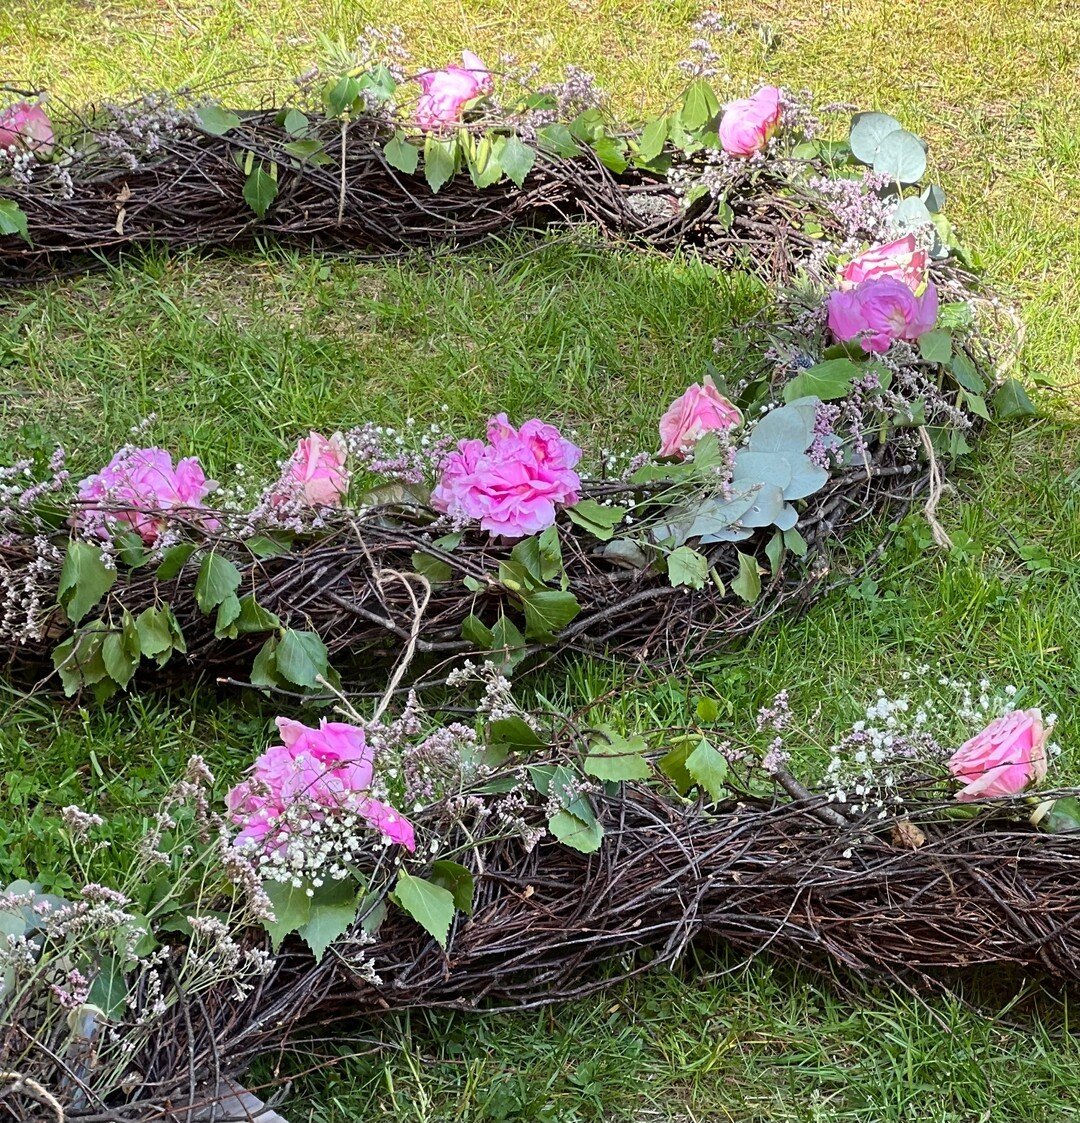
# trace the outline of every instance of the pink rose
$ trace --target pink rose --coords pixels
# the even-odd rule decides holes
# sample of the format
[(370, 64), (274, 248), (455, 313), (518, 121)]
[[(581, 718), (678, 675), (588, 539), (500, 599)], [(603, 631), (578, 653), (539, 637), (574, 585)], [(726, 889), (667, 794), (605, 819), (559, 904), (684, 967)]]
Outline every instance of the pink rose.
[[(198, 459), (194, 457), (180, 460), (174, 469), (170, 453), (160, 448), (125, 448), (116, 453), (104, 469), (80, 482), (79, 499), (83, 507), (77, 521), (101, 537), (108, 537), (114, 527), (125, 525), (140, 535), (146, 544), (153, 544), (168, 524), (166, 512), (190, 513), (202, 510), (204, 498), (218, 485), (207, 480)], [(202, 519), (203, 527), (210, 529), (217, 525), (216, 520)]]
[(271, 497), (271, 503), (277, 505), (298, 500), (311, 507), (339, 507), (348, 488), (349, 476), (346, 470), (347, 452), (341, 434), (335, 434), (328, 440), (312, 430), (308, 437), (300, 440), (295, 451), (285, 467), (281, 482)]
[(661, 456), (682, 458), (707, 432), (728, 430), (741, 424), (742, 416), (739, 410), (718, 391), (711, 377), (706, 375), (702, 384), (694, 384), (680, 397), (673, 402), (660, 421)]
[(850, 261), (842, 270), (839, 285), (841, 291), (849, 291), (864, 281), (890, 277), (905, 284), (916, 295), (920, 294), (927, 282), (929, 259), (926, 250), (918, 248), (914, 234), (909, 234), (903, 238), (881, 246), (870, 248)]
[(732, 157), (747, 158), (762, 150), (779, 125), (782, 113), (781, 96), (780, 90), (774, 86), (765, 86), (749, 98), (737, 100), (727, 105), (722, 116), (719, 128), (719, 137), (722, 150)]
[(55, 137), (50, 119), (40, 104), (22, 101), (0, 111), (0, 150), (15, 147), (31, 151), (41, 158), (47, 158), (53, 150)]
[[(337, 812), (354, 812), (390, 841), (415, 850), (415, 835), (411, 823), (392, 807), (370, 797), (368, 793), (374, 776), (374, 748), (367, 743), (364, 729), (344, 723), (321, 721), (317, 728), (290, 719), (278, 717), (277, 724), (282, 744), (270, 746), (253, 764), (250, 775), (229, 791), (226, 801), (234, 824), (241, 828), (235, 840), (236, 845), (254, 844), (270, 851), (280, 845), (277, 835), (292, 833)], [(302, 815), (288, 816), (296, 808)]]
[(581, 480), (574, 468), (581, 456), (581, 449), (563, 438), (557, 429), (534, 418), (516, 430), (502, 413), (490, 419), (487, 444), (477, 440), (463, 440), (443, 462), (439, 481), (432, 493), (432, 506), (461, 522), (475, 520), (490, 533), (516, 539), (540, 532), (554, 523), (557, 506), (577, 503)]
[(993, 721), (981, 732), (964, 744), (948, 761), (950, 772), (966, 785), (957, 795), (957, 800), (966, 801), (1020, 794), (1029, 784), (1041, 782), (1046, 777), (1047, 767), (1046, 743), (1049, 731), (1043, 724), (1040, 709), (1010, 712)]
[(484, 94), (490, 93), (493, 86), (492, 77), (481, 60), (469, 50), (462, 53), (463, 66), (449, 66), (443, 70), (422, 72), (417, 78), (422, 90), (415, 114), (415, 122), (418, 127), (429, 131), (456, 124), (460, 121), (465, 104)]
[(934, 327), (937, 319), (938, 299), (936, 288), (930, 281), (921, 296), (916, 297), (906, 284), (892, 277), (866, 279), (849, 291), (833, 291), (828, 301), (828, 325), (837, 339), (848, 342), (857, 340), (866, 352), (886, 352), (894, 340), (914, 341)]

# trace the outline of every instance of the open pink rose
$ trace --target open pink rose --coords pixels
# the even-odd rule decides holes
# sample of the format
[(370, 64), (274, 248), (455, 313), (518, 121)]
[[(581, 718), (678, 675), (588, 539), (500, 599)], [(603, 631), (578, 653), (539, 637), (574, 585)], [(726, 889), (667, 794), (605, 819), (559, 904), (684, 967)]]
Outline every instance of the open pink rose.
[(55, 137), (50, 118), (40, 104), (22, 101), (0, 110), (0, 150), (12, 147), (25, 149), (42, 158), (47, 158), (53, 150)]
[(950, 772), (966, 785), (957, 794), (957, 800), (972, 801), (986, 798), (1016, 796), (1032, 783), (1039, 783), (1045, 778), (1047, 770), (1046, 742), (1050, 731), (1044, 726), (1039, 708), (1008, 713), (990, 723), (985, 729), (965, 743), (948, 761)]
[(235, 840), (236, 845), (255, 845), (271, 851), (279, 844), (278, 836), (302, 830), (336, 812), (352, 812), (390, 841), (415, 850), (415, 835), (412, 825), (394, 808), (369, 796), (374, 772), (374, 747), (367, 743), (364, 729), (346, 723), (321, 721), (317, 728), (280, 716), (277, 724), (282, 744), (272, 746), (257, 758), (248, 777), (228, 792), (227, 803), (234, 823), (241, 828)]
[(733, 157), (747, 158), (762, 150), (780, 124), (782, 110), (780, 90), (774, 86), (765, 86), (752, 96), (729, 103), (724, 110), (719, 127), (720, 145), (724, 152)]
[(739, 410), (718, 391), (711, 377), (705, 375), (702, 384), (694, 384), (680, 397), (673, 402), (661, 419), (659, 426), (661, 441), (660, 456), (683, 458), (707, 432), (728, 430), (741, 424), (742, 416)]
[(516, 539), (540, 532), (554, 523), (557, 506), (577, 503), (581, 480), (574, 468), (581, 456), (581, 449), (563, 438), (557, 429), (534, 418), (516, 430), (503, 413), (489, 420), (488, 443), (464, 439), (443, 463), (439, 482), (432, 493), (432, 506), (461, 522), (475, 520), (490, 533)]
[(308, 507), (339, 507), (348, 487), (349, 477), (345, 467), (347, 460), (347, 450), (340, 434), (335, 434), (328, 439), (313, 431), (307, 437), (300, 440), (295, 451), (285, 467), (281, 482), (270, 500), (276, 505), (298, 499)]
[(922, 292), (927, 282), (929, 259), (926, 251), (917, 247), (915, 235), (909, 235), (885, 245), (870, 248), (847, 263), (841, 271), (839, 287), (842, 291), (849, 291), (864, 281), (890, 277), (903, 283), (916, 295)]
[(828, 325), (837, 339), (847, 342), (858, 341), (865, 352), (885, 352), (895, 340), (914, 341), (935, 327), (938, 310), (938, 296), (933, 282), (928, 282), (921, 296), (916, 297), (906, 284), (892, 277), (866, 279), (849, 291), (835, 291), (830, 294), (828, 305)]
[(463, 66), (451, 65), (442, 70), (422, 72), (417, 78), (422, 90), (415, 114), (415, 123), (419, 128), (430, 131), (457, 124), (461, 119), (463, 107), (470, 101), (484, 94), (490, 93), (493, 86), (492, 77), (483, 63), (473, 52), (467, 50), (462, 52)]
[[(138, 533), (146, 544), (153, 544), (167, 525), (169, 512), (192, 514), (199, 512), (208, 493), (217, 486), (215, 482), (207, 480), (198, 459), (193, 457), (180, 460), (174, 468), (171, 455), (161, 448), (126, 448), (120, 450), (100, 472), (81, 481), (79, 488), (80, 511), (78, 522), (100, 536), (107, 537), (116, 526), (126, 526)], [(203, 519), (202, 524), (209, 529), (216, 525), (216, 520)]]

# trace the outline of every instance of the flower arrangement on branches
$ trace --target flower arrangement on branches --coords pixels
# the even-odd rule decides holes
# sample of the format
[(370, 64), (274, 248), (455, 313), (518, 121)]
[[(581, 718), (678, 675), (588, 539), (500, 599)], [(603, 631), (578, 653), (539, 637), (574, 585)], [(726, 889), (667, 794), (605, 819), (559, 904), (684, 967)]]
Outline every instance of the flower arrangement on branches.
[[(101, 884), (94, 872), (108, 839), (95, 809), (64, 808), (62, 832), (82, 881), (62, 897), (24, 879), (0, 893), (0, 1117), (127, 1121), (234, 1106), (245, 1070), (269, 1050), (282, 1057), (342, 1016), (419, 1006), (538, 1005), (590, 991), (677, 958), (696, 936), (721, 937), (749, 955), (762, 950), (819, 969), (837, 966), (909, 985), (931, 983), (938, 969), (1007, 961), (1075, 980), (1080, 959), (1074, 886), (1080, 859), (1080, 804), (1072, 792), (1039, 791), (1055, 754), (1053, 723), (1014, 689), (959, 683), (919, 667), (901, 697), (876, 696), (847, 732), (828, 738), (796, 722), (784, 693), (762, 709), (752, 730), (725, 728), (707, 694), (686, 728), (636, 731), (613, 727), (590, 716), (523, 713), (512, 700), (509, 683), (491, 663), (459, 671), (453, 683), (464, 699), (475, 681), (482, 687), (474, 721), (443, 724), (410, 700), (389, 717), (386, 697), (368, 720), (339, 697), (338, 714), (310, 725), (282, 715), (269, 744), (224, 797), (199, 757), (147, 817), (150, 826), (122, 884)], [(811, 791), (789, 771), (787, 745), (820, 744), (829, 762)]]

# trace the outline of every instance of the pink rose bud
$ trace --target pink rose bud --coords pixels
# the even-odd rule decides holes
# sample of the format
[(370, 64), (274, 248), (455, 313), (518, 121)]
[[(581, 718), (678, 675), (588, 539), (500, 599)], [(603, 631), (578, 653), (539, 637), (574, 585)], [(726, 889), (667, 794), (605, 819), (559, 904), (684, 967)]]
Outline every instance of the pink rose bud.
[(1047, 770), (1046, 742), (1049, 734), (1038, 708), (1008, 713), (990, 723), (985, 729), (965, 743), (948, 761), (949, 770), (965, 785), (955, 798), (964, 801), (1020, 795), (1031, 783), (1039, 783), (1045, 778)]
[(449, 66), (443, 70), (420, 73), (417, 78), (422, 90), (415, 114), (415, 123), (419, 128), (430, 131), (454, 125), (460, 122), (465, 104), (491, 91), (493, 84), (492, 77), (481, 60), (472, 51), (463, 51), (463, 66)]
[(291, 497), (283, 494), (287, 490), (310, 507), (339, 507), (348, 487), (349, 477), (346, 470), (347, 450), (339, 433), (328, 439), (313, 431), (305, 438), (301, 439), (287, 465), (283, 477), (284, 486), (278, 496), (278, 502)]
[(50, 119), (40, 104), (24, 102), (11, 105), (0, 111), (0, 149), (18, 148), (27, 150), (44, 159), (50, 155), (54, 146), (54, 132)]
[(718, 391), (711, 377), (706, 376), (701, 384), (694, 384), (680, 397), (673, 402), (660, 421), (661, 456), (683, 458), (707, 432), (729, 430), (741, 424), (742, 416), (739, 410)]
[(927, 283), (929, 260), (926, 250), (918, 248), (914, 234), (909, 234), (903, 238), (881, 246), (870, 248), (845, 265), (841, 272), (839, 287), (842, 291), (849, 291), (864, 281), (890, 277), (903, 283), (916, 295), (920, 295)]
[(722, 150), (732, 157), (745, 158), (753, 156), (764, 148), (780, 123), (782, 110), (780, 90), (774, 86), (765, 86), (749, 98), (737, 100), (727, 105), (722, 116), (719, 128), (719, 137)]
[(864, 351), (879, 353), (887, 351), (895, 340), (915, 341), (936, 325), (938, 304), (937, 288), (930, 281), (920, 296), (916, 296), (906, 284), (892, 277), (866, 279), (849, 291), (833, 291), (828, 302), (828, 325), (835, 337), (844, 342), (859, 342)]

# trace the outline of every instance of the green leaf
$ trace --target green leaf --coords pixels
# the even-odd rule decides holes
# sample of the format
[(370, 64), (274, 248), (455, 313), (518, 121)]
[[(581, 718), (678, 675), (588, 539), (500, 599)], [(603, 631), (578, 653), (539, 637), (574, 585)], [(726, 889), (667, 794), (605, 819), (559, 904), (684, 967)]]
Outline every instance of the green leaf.
[(645, 125), (638, 139), (638, 158), (645, 163), (650, 163), (662, 154), (669, 132), (669, 118), (665, 116), (649, 122)]
[(488, 742), (495, 745), (505, 745), (513, 749), (531, 751), (546, 748), (547, 744), (533, 728), (519, 715), (513, 714), (490, 722), (488, 729)]
[(241, 604), (239, 598), (234, 594), (230, 594), (219, 604), (215, 624), (215, 638), (236, 638), (238, 632), (234, 625), (241, 613)]
[(624, 172), (628, 166), (628, 161), (626, 157), (626, 142), (620, 139), (607, 136), (602, 136), (593, 143), (593, 148), (598, 158), (604, 166), (617, 174)]
[(196, 111), (196, 116), (202, 130), (209, 135), (217, 137), (224, 135), (241, 124), (241, 118), (234, 113), (223, 108), (219, 105), (212, 104), (199, 107)]
[(437, 193), (455, 175), (457, 146), (456, 140), (441, 140), (430, 132), (425, 138), (424, 151), (424, 172), (427, 182), (433, 193)]
[(761, 591), (760, 568), (755, 558), (736, 550), (739, 561), (739, 574), (731, 583), (731, 590), (748, 604), (752, 604), (759, 598)]
[(988, 421), (992, 419), (984, 398), (980, 395), (967, 390), (961, 390), (967, 408), (980, 417)]
[(134, 674), (139, 662), (139, 655), (137, 651), (133, 656), (126, 647), (124, 637), (116, 632), (105, 636), (102, 646), (102, 657), (105, 668), (110, 678), (122, 688), (127, 686)]
[(538, 144), (542, 150), (563, 158), (571, 158), (581, 154), (581, 148), (566, 125), (562, 123), (553, 123), (539, 128), (536, 135)]
[(835, 358), (818, 364), (802, 372), (785, 385), (783, 389), (783, 397), (785, 402), (789, 403), (808, 396), (815, 396), (825, 401), (846, 397), (850, 393), (853, 380), (862, 372), (849, 358)]
[(703, 739), (686, 758), (685, 765), (687, 771), (698, 785), (717, 803), (727, 795), (726, 781), (728, 776), (729, 766), (726, 757), (707, 741)]
[(326, 678), (329, 669), (327, 648), (316, 632), (285, 629), (282, 634), (275, 650), (275, 663), (277, 672), (288, 681), (296, 685), (308, 688), (315, 688), (319, 677)]
[(317, 166), (321, 166), (331, 162), (320, 141), (313, 137), (301, 139), (286, 143), (283, 147), (283, 151), (301, 161)]
[(290, 108), (284, 116), (282, 124), (288, 134), (295, 137), (300, 136), (306, 133), (309, 127), (309, 119), (305, 114), (294, 108)]
[(551, 641), (559, 631), (567, 626), (581, 611), (580, 605), (573, 593), (567, 591), (540, 589), (519, 594), (521, 599), (526, 621), (525, 636), (545, 642)]
[(494, 644), (493, 632), (476, 614), (469, 614), (463, 622), (461, 632), (463, 638), (483, 650), (489, 650)]
[(314, 889), (313, 895), (309, 900), (309, 919), (297, 927), (297, 934), (307, 943), (317, 962), (321, 961), (327, 948), (350, 928), (357, 916), (357, 889), (355, 883), (347, 879), (335, 880), (330, 879)]
[(30, 240), (26, 215), (14, 201), (0, 199), (0, 235), (8, 235), (15, 234), (20, 236), (30, 245)]
[(449, 581), (453, 576), (453, 568), (442, 559), (421, 551), (414, 551), (411, 556), (411, 564), (416, 573), (420, 574), (433, 584)]
[(592, 853), (599, 849), (604, 833), (603, 826), (599, 822), (586, 823), (566, 810), (558, 812), (549, 819), (548, 826), (553, 836), (564, 844), (583, 853)]
[(92, 981), (86, 1002), (99, 1008), (107, 1021), (120, 1020), (127, 1006), (127, 983), (124, 975), (122, 962), (119, 956), (103, 955), (97, 966), (96, 972), (92, 974)]
[(940, 329), (936, 329), (927, 332), (919, 337), (919, 348), (921, 357), (928, 362), (940, 364), (948, 363), (952, 357), (952, 336), (950, 332)]
[(526, 645), (525, 637), (513, 622), (503, 613), (491, 630), (492, 638), (492, 644), (490, 650), (504, 653), (503, 672), (509, 674), (525, 657), (526, 653), (525, 649)]
[(785, 547), (798, 557), (805, 557), (808, 547), (806, 541), (797, 528), (792, 528), (783, 532)]
[(470, 870), (459, 863), (448, 860), (438, 860), (432, 864), (431, 879), (434, 884), (443, 888), (451, 893), (455, 907), (467, 915), (471, 915), (473, 910), (474, 878)]
[(669, 582), (673, 587), (686, 586), (696, 589), (704, 588), (708, 573), (708, 561), (705, 556), (687, 546), (680, 546), (671, 552), (667, 557)]
[(512, 134), (506, 138), (499, 152), (498, 158), (504, 172), (519, 188), (523, 186), (526, 178), (533, 166), (537, 154), (534, 149), (524, 144), (517, 135)]
[(419, 147), (409, 142), (404, 131), (399, 129), (384, 147), (383, 152), (388, 164), (397, 170), (410, 175), (416, 172), (419, 161)]
[(574, 524), (582, 527), (602, 542), (610, 540), (614, 533), (614, 528), (621, 523), (629, 512), (628, 508), (616, 505), (606, 506), (592, 499), (585, 499), (566, 509), (566, 513)]
[(952, 357), (950, 364), (950, 369), (957, 383), (965, 389), (974, 393), (983, 393), (986, 389), (986, 383), (979, 373), (974, 363), (964, 351), (957, 351)]
[(208, 614), (237, 590), (241, 583), (241, 574), (233, 563), (218, 553), (212, 552), (205, 555), (201, 564), (195, 587), (196, 602), (203, 614)]
[(686, 91), (680, 116), (682, 125), (689, 130), (697, 130), (713, 120), (720, 110), (720, 103), (708, 82), (703, 79), (698, 79)]
[(277, 952), (286, 936), (298, 930), (311, 919), (312, 898), (307, 895), (309, 884), (305, 881), (297, 888), (291, 884), (274, 881), (266, 881), (263, 887), (273, 906), (275, 921), (263, 921), (271, 939), (273, 951)]
[(765, 552), (770, 564), (770, 571), (774, 576), (779, 573), (783, 562), (785, 550), (783, 531), (777, 530), (766, 545)]
[(281, 685), (276, 668), (276, 653), (279, 641), (278, 636), (270, 635), (254, 658), (249, 680), (254, 687), (269, 687)]
[(174, 644), (168, 621), (163, 611), (156, 608), (147, 608), (136, 618), (136, 626), (141, 653), (148, 658), (155, 658), (166, 652), (171, 652)]
[(255, 535), (244, 540), (244, 545), (255, 558), (262, 559), (281, 556), (291, 553), (292, 543), (291, 535), (280, 537), (263, 535)]
[(1017, 379), (1009, 377), (996, 392), (992, 400), (993, 410), (998, 420), (1008, 420), (1026, 416), (1033, 416), (1037, 412), (1023, 385)]
[(445, 888), (410, 874), (402, 868), (399, 874), (393, 895), (395, 902), (416, 921), (445, 949), (455, 909), (455, 895)]
[(1080, 800), (1070, 796), (1054, 800), (1047, 811), (1036, 819), (1032, 817), (1039, 829), (1052, 833), (1073, 833), (1080, 832)]
[(254, 167), (247, 176), (243, 190), (243, 197), (257, 217), (263, 218), (276, 196), (278, 191), (277, 178), (266, 171), (261, 163), (258, 167)]
[(71, 623), (77, 625), (89, 611), (99, 603), (116, 581), (116, 570), (105, 567), (99, 548), (87, 542), (72, 540), (68, 545), (59, 580), (58, 597)]
[(323, 92), (323, 102), (327, 117), (338, 117), (347, 111), (351, 111), (355, 108), (361, 89), (359, 82), (351, 76), (343, 76), (336, 82), (328, 83)]
[(269, 631), (280, 626), (280, 619), (276, 614), (262, 607), (255, 598), (254, 594), (250, 593), (239, 599), (240, 611), (235, 621), (236, 634), (250, 634)]
[(192, 543), (180, 543), (165, 550), (156, 572), (157, 580), (162, 581), (168, 581), (177, 577), (197, 547)]
[(612, 782), (648, 779), (653, 773), (644, 755), (648, 748), (646, 741), (639, 735), (626, 738), (605, 727), (598, 731), (598, 736), (590, 742), (590, 751), (584, 762), (584, 771), (598, 779)]

